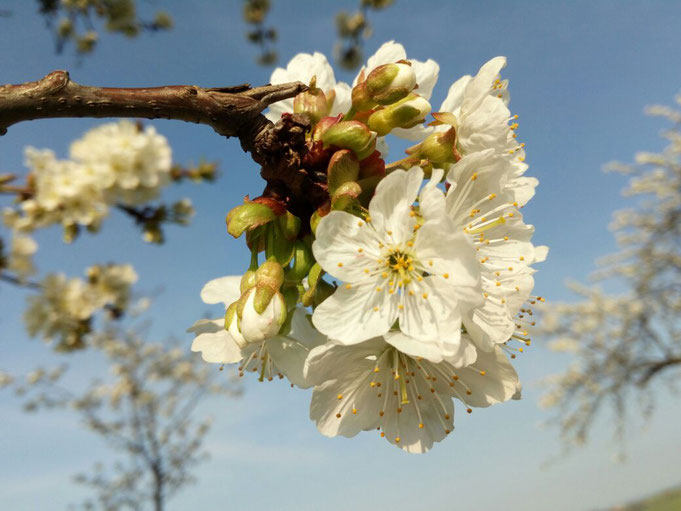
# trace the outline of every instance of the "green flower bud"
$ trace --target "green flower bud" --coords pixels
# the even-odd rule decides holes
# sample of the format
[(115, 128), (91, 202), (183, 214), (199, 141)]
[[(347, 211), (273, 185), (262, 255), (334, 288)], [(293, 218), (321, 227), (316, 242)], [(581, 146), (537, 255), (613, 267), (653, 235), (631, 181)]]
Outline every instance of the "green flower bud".
[(445, 132), (439, 132), (433, 133), (425, 138), (423, 142), (416, 147), (416, 154), (421, 158), (426, 159), (434, 163), (454, 163), (461, 158), (456, 148), (456, 133), (453, 128)]
[(256, 270), (255, 275), (258, 285), (266, 285), (273, 289), (273, 291), (278, 291), (284, 281), (284, 272), (282, 267), (278, 262), (271, 260), (266, 261)]
[(279, 224), (281, 228), (282, 232), (284, 236), (287, 240), (292, 241), (296, 239), (299, 232), (300, 231), (301, 221), (298, 217), (292, 214), (288, 211), (286, 211), (285, 214), (278, 217)]
[(250, 231), (275, 219), (275, 214), (270, 207), (263, 204), (250, 202), (234, 208), (228, 213), (226, 218), (227, 230), (233, 237), (238, 238), (245, 231)]
[(324, 147), (333, 146), (353, 150), (360, 160), (371, 154), (375, 148), (375, 142), (376, 134), (371, 131), (364, 123), (357, 121), (341, 121), (331, 126), (321, 135), (321, 139), (324, 143)]
[(305, 114), (310, 120), (312, 124), (315, 124), (328, 114), (329, 108), (329, 103), (323, 91), (315, 86), (316, 79), (314, 77), (307, 92), (299, 93), (294, 99), (294, 113), (299, 114)]
[(416, 76), (410, 65), (406, 63), (392, 63), (382, 65), (377, 67), (369, 74), (366, 80), (366, 90), (370, 98), (377, 103), (381, 105), (390, 105), (404, 98), (413, 90), (416, 85)]
[(295, 247), (293, 261), (291, 268), (286, 274), (286, 278), (289, 282), (291, 281), (295, 282), (300, 281), (306, 277), (314, 263), (314, 257), (308, 245), (304, 241), (300, 240), (296, 242)]
[(333, 196), (338, 188), (345, 183), (355, 181), (359, 174), (360, 165), (358, 159), (352, 151), (344, 149), (335, 152), (329, 162), (327, 169), (327, 182), (329, 195)]
[(363, 82), (356, 85), (352, 90), (351, 96), (352, 98), (352, 108), (358, 112), (362, 112), (370, 110), (376, 107), (377, 103), (372, 98), (368, 91), (366, 82)]
[(240, 291), (243, 295), (247, 291), (255, 286), (257, 282), (256, 271), (250, 270), (244, 273), (240, 282)]
[(369, 128), (380, 136), (385, 136), (391, 131), (396, 128), (409, 128), (415, 126), (423, 121), (430, 111), (431, 107), (427, 100), (413, 93), (399, 101), (373, 113), (368, 120)]

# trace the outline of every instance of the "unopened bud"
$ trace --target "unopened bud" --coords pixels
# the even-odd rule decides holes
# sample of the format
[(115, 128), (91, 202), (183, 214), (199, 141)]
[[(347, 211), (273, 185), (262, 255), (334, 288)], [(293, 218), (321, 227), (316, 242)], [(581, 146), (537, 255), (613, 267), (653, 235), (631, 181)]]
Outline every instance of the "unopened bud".
[(294, 99), (294, 113), (306, 115), (310, 120), (312, 124), (315, 124), (328, 114), (329, 108), (328, 101), (323, 91), (315, 86), (315, 80), (314, 78), (308, 90), (297, 95)]
[(360, 160), (368, 156), (374, 151), (376, 134), (371, 131), (364, 123), (357, 121), (342, 121), (333, 125), (324, 132), (321, 137), (325, 147), (334, 146), (354, 151), (357, 156)]
[(226, 218), (227, 230), (233, 237), (238, 238), (245, 231), (250, 231), (275, 219), (275, 214), (271, 208), (266, 205), (252, 202), (247, 203), (233, 208), (228, 214)]
[(247, 343), (256, 343), (277, 335), (287, 316), (287, 308), (283, 295), (278, 291), (272, 293), (271, 288), (259, 284), (248, 292), (239, 323), (239, 331)]
[(310, 221), (310, 226), (313, 234), (316, 233), (316, 230), (319, 223), (324, 216), (328, 215), (331, 209), (331, 202), (329, 201), (320, 206), (311, 216)]
[(73, 33), (73, 24), (70, 19), (66, 18), (60, 20), (57, 31), (60, 38), (64, 39), (70, 37)]
[(242, 277), (240, 283), (240, 293), (243, 294), (247, 291), (255, 286), (257, 282), (256, 271), (248, 270)]
[(279, 224), (283, 235), (286, 240), (291, 241), (295, 240), (300, 230), (301, 222), (300, 218), (299, 218), (288, 211), (284, 214), (278, 217)]
[(368, 120), (369, 128), (380, 136), (385, 136), (391, 131), (396, 128), (410, 128), (424, 121), (431, 109), (429, 102), (422, 97), (412, 93), (406, 97), (399, 101), (373, 113)]
[(275, 261), (269, 260), (263, 263), (255, 272), (255, 277), (259, 285), (262, 284), (272, 288), (273, 291), (278, 291), (284, 281), (284, 272), (282, 266)]
[(335, 117), (325, 117), (320, 120), (316, 125), (314, 129), (312, 134), (312, 138), (314, 142), (318, 142), (322, 140), (322, 135), (332, 126), (336, 124), (341, 120), (342, 114)]
[(356, 85), (351, 91), (352, 105), (353, 109), (359, 112), (362, 112), (370, 110), (376, 107), (377, 103), (372, 98), (367, 89), (366, 81)]
[(304, 241), (300, 240), (296, 242), (295, 246), (293, 262), (290, 269), (287, 274), (287, 280), (292, 281), (302, 281), (308, 274), (314, 262), (314, 257), (308, 245)]
[(329, 162), (327, 169), (327, 179), (328, 191), (331, 196), (335, 194), (337, 189), (345, 183), (349, 182), (356, 181), (359, 174), (360, 165), (358, 160), (353, 151), (346, 149), (335, 151)]
[(228, 307), (225, 314), (225, 329), (228, 331), (235, 342), (241, 349), (245, 348), (248, 344), (239, 329), (239, 319), (237, 313), (237, 301)]
[(430, 162), (443, 164), (446, 163), (454, 163), (461, 158), (456, 148), (456, 134), (454, 128), (444, 132), (439, 132), (433, 133), (426, 137), (421, 144), (418, 145), (415, 152), (421, 158), (429, 160)]
[(390, 105), (404, 98), (413, 90), (416, 85), (416, 76), (410, 65), (406, 63), (392, 63), (379, 66), (372, 71), (368, 76), (366, 80), (366, 90), (370, 98), (377, 103), (383, 105)]

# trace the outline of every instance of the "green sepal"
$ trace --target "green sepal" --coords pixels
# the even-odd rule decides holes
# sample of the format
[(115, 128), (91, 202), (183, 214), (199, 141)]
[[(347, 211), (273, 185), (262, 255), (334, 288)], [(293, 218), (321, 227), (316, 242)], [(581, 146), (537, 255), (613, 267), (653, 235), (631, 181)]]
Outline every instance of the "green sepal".
[(307, 307), (313, 304), (314, 296), (316, 288), (320, 281), (324, 273), (319, 263), (315, 263), (312, 267), (308, 275), (308, 289), (303, 295), (301, 299), (303, 306)]
[(336, 291), (336, 287), (321, 279), (316, 287), (313, 299), (313, 306), (315, 307), (321, 304), (328, 297)]
[(345, 149), (334, 152), (330, 160), (327, 169), (327, 183), (329, 195), (333, 196), (339, 187), (348, 182), (356, 181), (359, 174), (359, 160), (353, 151)]
[(300, 296), (297, 286), (293, 285), (283, 287), (281, 292), (284, 298), (286, 305), (289, 310), (293, 308), (297, 305)]
[(227, 309), (225, 313), (224, 322), (225, 329), (228, 330), (234, 318), (237, 313), (237, 302), (233, 302)]
[(307, 276), (315, 260), (310, 248), (306, 243), (301, 240), (295, 242), (294, 255), (292, 265), (286, 276), (287, 280), (296, 282), (300, 281)]
[(287, 266), (291, 260), (293, 256), (295, 244), (293, 241), (287, 239), (282, 230), (278, 222), (267, 225), (267, 233), (265, 249), (266, 257), (269, 259), (274, 258), (281, 266)]
[(233, 208), (229, 213), (226, 218), (227, 229), (229, 234), (237, 238), (246, 231), (251, 231), (256, 228), (270, 222), (276, 218), (274, 213), (271, 208), (263, 204), (250, 202)]
[(278, 217), (278, 222), (284, 236), (287, 240), (292, 241), (296, 239), (298, 234), (300, 230), (301, 223), (301, 219), (287, 211), (285, 214)]
[(262, 314), (270, 303), (278, 291), (266, 284), (262, 283), (258, 283), (255, 288), (255, 294), (253, 303), (253, 307), (257, 314)]

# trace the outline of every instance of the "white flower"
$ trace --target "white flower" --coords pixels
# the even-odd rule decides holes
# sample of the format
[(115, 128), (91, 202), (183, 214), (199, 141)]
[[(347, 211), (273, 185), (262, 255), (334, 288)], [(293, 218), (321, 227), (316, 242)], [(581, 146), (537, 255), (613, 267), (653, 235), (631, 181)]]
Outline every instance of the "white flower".
[[(313, 323), (322, 333), (343, 344), (355, 344), (387, 333), (398, 319), (400, 331), (422, 343), (436, 343), (444, 357), (458, 352), (461, 332), (461, 314), (482, 301), (478, 265), (472, 245), (461, 230), (454, 230), (444, 214), (420, 224), (412, 207), (419, 193), (424, 171), (416, 167), (408, 171), (395, 171), (380, 182), (369, 206), (370, 217), (366, 221), (342, 211), (333, 211), (319, 222), (313, 247), (315, 258), (324, 270), (344, 283), (314, 311)], [(421, 193), (421, 205), (430, 204), (437, 177)]]
[(99, 265), (91, 267), (87, 269), (87, 274), (90, 285), (95, 294), (98, 306), (103, 307), (110, 304), (120, 310), (126, 309), (128, 305), (130, 297), (130, 288), (138, 280), (138, 276), (132, 265), (118, 265), (110, 264), (108, 265)]
[[(439, 66), (434, 60), (428, 59), (425, 63), (414, 59), (407, 59), (406, 51), (402, 45), (393, 41), (385, 42), (367, 61), (367, 64), (361, 70), (353, 82), (353, 86), (363, 79), (377, 67), (381, 65), (393, 63), (404, 60), (409, 62), (416, 77), (416, 81), (418, 88), (414, 91), (426, 100), (430, 99), (434, 87), (437, 81), (439, 72)], [(405, 138), (411, 140), (419, 140), (423, 138), (432, 130), (421, 125), (418, 125), (411, 128), (405, 129), (398, 128), (391, 131), (391, 133), (401, 138)]]
[[(287, 377), (291, 383), (303, 388), (310, 387), (303, 375), (303, 365), (309, 351), (313, 347), (326, 341), (311, 325), (303, 308), (298, 308), (294, 311), (289, 334), (266, 338), (262, 342), (247, 343), (243, 349), (244, 342), (236, 340), (234, 335), (225, 329), (225, 318), (197, 321), (188, 331), (196, 334), (191, 349), (195, 352), (201, 352), (203, 359), (207, 362), (224, 364), (239, 363), (240, 376), (249, 371), (259, 373), (261, 381), (265, 379), (272, 380), (274, 376)], [(212, 280), (205, 285), (201, 293), (202, 300), (206, 303), (213, 304), (222, 302), (227, 306), (240, 298), (240, 276), (229, 276)]]
[(38, 246), (36, 242), (29, 236), (13, 234), (9, 253), (7, 269), (13, 272), (20, 278), (25, 278), (35, 273), (36, 269), (33, 263), (33, 256), (37, 250)]
[[(475, 349), (466, 349), (471, 356), (464, 366), (445, 362), (435, 363), (407, 355), (391, 345), (391, 333), (382, 338), (376, 338), (354, 346), (345, 346), (330, 342), (311, 351), (306, 363), (306, 377), (315, 384), (309, 415), (323, 435), (332, 437), (338, 435), (351, 437), (362, 431), (380, 429), (382, 436), (395, 445), (411, 453), (422, 453), (428, 451), (434, 443), (441, 440), (453, 430), (454, 407), (452, 398), (457, 398), (465, 404), (469, 414), (472, 407), (484, 407), (519, 397), (520, 387), (516, 373), (501, 350), (475, 355)], [(464, 337), (465, 346), (470, 346), (470, 342)]]
[(73, 347), (79, 345), (82, 341), (82, 336), (87, 330), (86, 323), (97, 308), (92, 290), (83, 280), (78, 278), (68, 279), (62, 274), (50, 274), (42, 282), (42, 289), (40, 294), (28, 298), (28, 307), (24, 313), (24, 320), (28, 331), (31, 336), (41, 335), (44, 340), (49, 341), (59, 338), (61, 343), (66, 347)]
[[(467, 331), (481, 349), (490, 350), (494, 344), (506, 342), (513, 335), (525, 340), (528, 325), (515, 316), (529, 298), (534, 285), (532, 264), (543, 261), (547, 253), (547, 247), (534, 247), (530, 240), (535, 228), (523, 222), (510, 182), (509, 162), (491, 148), (465, 156), (451, 168), (447, 180), (451, 185), (443, 206), (458, 231), (462, 230), (476, 248), (478, 269), (480, 273), (484, 303), (464, 314), (463, 322)], [(425, 210), (425, 217), (438, 214)]]
[(92, 168), (69, 160), (57, 160), (50, 150), (40, 151), (28, 146), (25, 152), (27, 165), (33, 175), (35, 186), (34, 198), (20, 202), (26, 221), (18, 223), (17, 228), (28, 230), (49, 225), (53, 223), (61, 223), (66, 226), (78, 224), (88, 226), (97, 224), (107, 214), (108, 209), (101, 192), (97, 175)]
[[(316, 86), (324, 92), (328, 100), (333, 99), (330, 110), (329, 115), (333, 116), (347, 111), (351, 103), (351, 90), (348, 84), (341, 82), (336, 82), (333, 69), (324, 55), (316, 51), (313, 55), (303, 53), (297, 54), (288, 64), (286, 69), (278, 68), (273, 71), (269, 83), (278, 84), (299, 81), (307, 85), (309, 84), (313, 76), (316, 77)], [(293, 113), (293, 99), (287, 99), (273, 104), (269, 107), (269, 111), (265, 114), (267, 118), (274, 122), (278, 121), (283, 113)]]
[[(456, 81), (449, 89), (448, 94), (438, 111), (453, 114), (457, 137), (458, 150), (464, 155), (492, 148), (510, 162), (509, 186), (513, 191), (515, 201), (523, 206), (534, 194), (534, 189), (538, 183), (536, 179), (522, 176), (528, 167), (525, 163), (524, 144), (519, 144), (516, 140), (515, 129), (519, 126), (515, 121), (518, 116), (512, 116), (508, 108), (507, 82), (499, 80), (499, 72), (506, 64), (506, 57), (495, 57), (483, 65), (475, 77), (465, 76)], [(449, 129), (448, 125), (437, 129)]]
[(112, 201), (120, 201), (131, 205), (143, 203), (157, 196), (160, 188), (168, 183), (172, 162), (171, 150), (166, 138), (156, 132), (154, 127), (148, 125), (143, 131), (135, 124), (126, 120), (102, 125), (89, 131), (80, 139), (72, 143), (70, 151), (71, 158), (81, 164), (91, 167), (97, 178), (100, 187), (106, 191)]

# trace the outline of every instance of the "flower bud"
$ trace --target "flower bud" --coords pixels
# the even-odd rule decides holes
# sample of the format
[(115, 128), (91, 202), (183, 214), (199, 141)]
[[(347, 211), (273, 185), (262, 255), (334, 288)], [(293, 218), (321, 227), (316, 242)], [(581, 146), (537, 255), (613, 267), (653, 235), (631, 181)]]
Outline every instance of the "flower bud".
[(244, 274), (241, 279), (240, 284), (240, 293), (243, 294), (257, 284), (256, 272), (252, 270), (247, 270)]
[(416, 85), (416, 75), (409, 64), (401, 62), (381, 65), (374, 69), (368, 76), (366, 80), (366, 91), (372, 100), (381, 105), (390, 105), (404, 98), (413, 90)]
[(339, 116), (331, 117), (325, 117), (320, 120), (315, 126), (312, 133), (312, 138), (314, 142), (318, 142), (322, 140), (322, 135), (332, 126), (340, 122), (342, 114), (337, 115)]
[(391, 131), (396, 128), (410, 128), (424, 121), (431, 109), (429, 102), (420, 96), (412, 93), (401, 100), (373, 113), (368, 120), (369, 128), (380, 136), (385, 136)]
[(271, 208), (266, 205), (252, 202), (248, 202), (240, 206), (233, 208), (228, 214), (226, 218), (227, 230), (233, 237), (238, 238), (245, 231), (250, 231), (275, 219), (275, 214)]
[(329, 107), (329, 103), (323, 91), (315, 86), (316, 81), (314, 77), (308, 90), (299, 94), (294, 99), (293, 113), (306, 115), (310, 120), (312, 124), (315, 124), (328, 114)]
[(295, 245), (294, 257), (291, 267), (286, 276), (288, 281), (302, 281), (308, 274), (314, 262), (314, 257), (308, 244), (302, 240), (298, 240)]
[(274, 291), (278, 291), (284, 281), (284, 272), (282, 266), (275, 261), (269, 260), (263, 263), (255, 272), (255, 278), (259, 286), (261, 284), (269, 287)]
[(328, 191), (331, 196), (335, 194), (337, 189), (345, 183), (355, 181), (359, 174), (360, 165), (358, 159), (352, 151), (346, 149), (335, 152), (329, 162), (327, 169), (327, 179)]
[(363, 112), (371, 110), (377, 106), (377, 103), (372, 98), (368, 91), (366, 82), (362, 82), (353, 87), (351, 94), (352, 102), (352, 108), (358, 112)]
[(287, 309), (284, 297), (279, 291), (273, 292), (269, 286), (259, 284), (247, 292), (238, 325), (238, 329), (246, 343), (256, 343), (277, 335), (287, 316)]
[(433, 133), (426, 137), (420, 145), (416, 146), (415, 153), (421, 158), (437, 164), (454, 163), (462, 158), (456, 148), (456, 133), (453, 128), (445, 132), (439, 132)]
[(321, 139), (324, 143), (324, 147), (333, 146), (353, 150), (360, 160), (368, 156), (374, 151), (376, 134), (371, 131), (364, 123), (357, 121), (342, 121), (331, 126), (321, 135)]
[(237, 313), (237, 302), (235, 302), (229, 306), (225, 314), (225, 329), (228, 331), (235, 342), (241, 349), (245, 348), (248, 344), (239, 329), (239, 321)]

